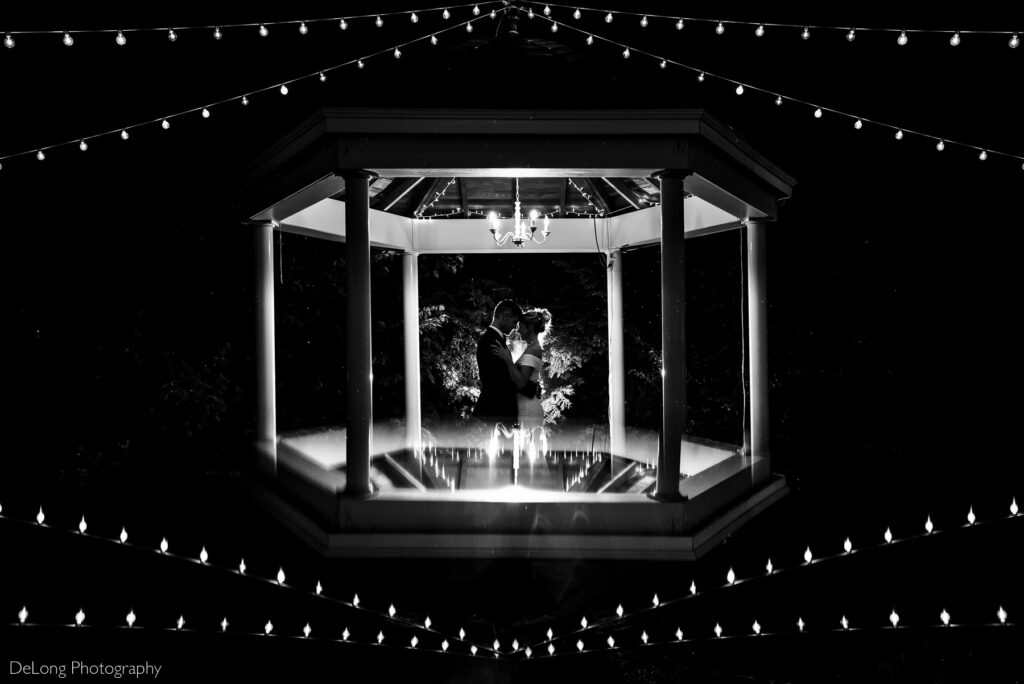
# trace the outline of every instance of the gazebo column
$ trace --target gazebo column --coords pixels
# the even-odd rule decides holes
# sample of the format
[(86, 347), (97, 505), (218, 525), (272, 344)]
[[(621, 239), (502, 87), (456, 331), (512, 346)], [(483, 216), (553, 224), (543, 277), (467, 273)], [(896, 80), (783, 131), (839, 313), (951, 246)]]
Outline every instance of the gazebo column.
[(347, 396), (346, 486), (345, 494), (351, 496), (365, 496), (371, 493), (369, 475), (372, 444), (372, 355), (371, 284), (369, 225), (369, 174), (361, 171), (348, 171), (343, 174), (345, 185), (345, 227), (348, 275), (347, 312)]
[(608, 390), (609, 394), (609, 446), (611, 455), (624, 456), (626, 451), (625, 427), (624, 346), (622, 293), (623, 289), (622, 274), (622, 252), (617, 248), (608, 253), (607, 283), (608, 358), (609, 366)]
[(748, 221), (746, 226), (748, 331), (750, 403), (750, 454), (754, 463), (752, 474), (755, 483), (770, 475), (769, 440), (769, 381), (767, 363), (767, 291), (766, 287), (767, 271), (766, 237), (767, 221), (762, 219)]
[(276, 414), (275, 327), (275, 313), (273, 251), (274, 225), (268, 222), (255, 225), (255, 269), (256, 358), (257, 368), (256, 397), (257, 406), (256, 431), (257, 448), (266, 458), (264, 462), (272, 472), (276, 471), (276, 445), (277, 441)]
[(661, 283), (662, 337), (663, 413), (655, 498), (662, 500), (679, 500), (680, 450), (686, 424), (685, 297), (684, 181), (688, 171), (667, 171), (661, 175)]
[(420, 376), (418, 261), (418, 255), (414, 253), (403, 253), (402, 259), (404, 350), (406, 424), (406, 441), (408, 446), (415, 450), (419, 449), (421, 442), (421, 409)]

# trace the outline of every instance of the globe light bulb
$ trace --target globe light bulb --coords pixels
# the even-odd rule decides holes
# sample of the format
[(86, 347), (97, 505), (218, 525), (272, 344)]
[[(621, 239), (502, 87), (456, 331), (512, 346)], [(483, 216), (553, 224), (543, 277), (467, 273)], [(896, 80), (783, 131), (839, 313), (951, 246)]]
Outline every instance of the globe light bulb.
[(558, 30), (558, 26), (556, 23), (552, 23), (551, 27), (551, 31), (552, 33), (556, 33)]
[(684, 26), (684, 20), (680, 17), (675, 24), (676, 30), (683, 30)]
[(399, 48), (396, 47), (393, 54), (396, 59), (397, 59), (401, 58), (402, 54)]
[(436, 36), (432, 34), (430, 38), (430, 41), (431, 45), (435, 45), (435, 47), (438, 43), (438, 40)]
[(417, 16), (416, 12), (412, 12), (410, 15), (410, 21), (413, 23), (418, 23), (419, 19), (418, 14)]
[(722, 35), (724, 33), (725, 29), (724, 25), (722, 22), (718, 22), (718, 23), (715, 30), (718, 35)]
[(630, 56), (630, 52), (629, 47), (625, 48), (622, 54), (623, 58), (628, 59)]
[(324, 82), (328, 79), (325, 73), (321, 71), (320, 73), (319, 71), (319, 78), (320, 82)]
[(854, 41), (856, 36), (855, 31), (852, 27), (846, 35), (846, 39), (850, 42)]
[(1020, 43), (1018, 36), (1018, 34), (1014, 33), (1011, 38), (1008, 44), (1010, 48), (1014, 48), (1014, 49), (1018, 47)]
[(819, 106), (819, 108), (816, 108), (815, 112), (814, 113), (815, 118), (821, 118), (822, 116), (822, 111)]
[(210, 117), (210, 113), (208, 109), (209, 108), (204, 107), (201, 113), (201, 116), (205, 119), (209, 118)]
[(224, 632), (225, 632), (229, 624), (229, 623), (226, 617), (225, 617), (220, 624), (223, 633)]
[(987, 151), (983, 150), (982, 149), (978, 156), (979, 160), (983, 161), (987, 160), (988, 156)]
[(473, 26), (472, 22), (468, 22), (466, 25), (466, 29), (467, 33), (472, 33), (474, 29), (473, 30)]
[(472, 12), (474, 16), (480, 16), (478, 15), (482, 12), (481, 11), (478, 5), (474, 5)]
[(312, 630), (308, 622), (304, 627), (302, 631), (303, 631), (304, 637), (308, 639), (310, 635)]
[(449, 647), (449, 643), (447, 640), (443, 640), (441, 644), (441, 647), (443, 652), (447, 652), (447, 651)]
[(280, 88), (280, 94), (282, 95), (286, 95), (290, 92), (286, 84), (282, 84)]
[(861, 119), (857, 119), (854, 124), (854, 128), (858, 130), (862, 129), (863, 125)]
[(742, 95), (744, 92), (744, 88), (742, 84), (741, 84), (736, 87), (735, 91), (737, 95)]
[(949, 613), (944, 608), (940, 614), (940, 618), (944, 626), (948, 627), (951, 617)]
[(608, 23), (612, 23), (613, 19), (613, 14), (610, 12), (608, 12), (605, 17), (605, 22)]
[(783, 102), (782, 97), (778, 95), (777, 96), (774, 103), (778, 106), (780, 106)]
[(259, 29), (259, 35), (262, 37), (267, 37), (269, 32), (265, 25), (264, 24), (260, 24)]
[(362, 69), (365, 67), (364, 63), (361, 59), (357, 61), (357, 68)]
[(581, 17), (581, 13), (580, 9), (577, 8), (573, 13), (573, 15), (572, 15), (574, 19), (579, 20)]
[(961, 40), (959, 32), (955, 32), (950, 39), (950, 45), (955, 47), (960, 45)]
[(551, 10), (550, 6), (546, 5), (545, 5), (543, 9), (543, 14), (544, 12), (545, 16), (550, 16), (551, 12)]
[(215, 27), (215, 29), (213, 35), (216, 41), (221, 39), (223, 35), (221, 31), (220, 27)]
[(249, 103), (248, 97), (244, 95), (241, 100), (241, 102), (243, 106), (247, 106)]
[(301, 21), (298, 30), (301, 35), (306, 35), (308, 32), (308, 28), (305, 22)]
[(379, 28), (383, 27), (383, 20), (381, 16), (377, 14), (375, 21), (375, 26)]
[(496, 11), (492, 9), (490, 13), (490, 17), (492, 20), (496, 18)]
[(472, 645), (470, 649), (472, 655), (475, 656), (478, 651), (478, 648), (474, 645)]
[(126, 621), (129, 628), (133, 627), (136, 620), (136, 616), (133, 610), (130, 610), (126, 617)]
[(450, 14), (449, 9), (445, 8), (442, 13), (442, 17), (446, 20), (450, 18)]
[(704, 82), (705, 78), (705, 74), (704, 72), (700, 72), (697, 77), (698, 82)]
[[(126, 543), (128, 536), (125, 528), (123, 527), (119, 537), (120, 541), (122, 544)], [(121, 135), (122, 139), (127, 139), (128, 135), (126, 130), (122, 130)]]
[(70, 33), (66, 32), (63, 35), (63, 44), (68, 47), (70, 47), (74, 44), (74, 40)]
[(585, 41), (588, 46), (593, 45), (594, 41), (594, 39), (592, 35), (588, 35), (588, 36)]
[(4, 40), (5, 47), (9, 48), (13, 48), (15, 45), (15, 41), (12, 37), (10, 33), (6, 33)]
[(342, 18), (339, 23), (339, 28), (344, 31), (347, 30), (348, 26), (347, 20), (344, 18)]
[(201, 563), (205, 564), (208, 560), (208, 553), (204, 546), (201, 550), (199, 557)]
[(350, 633), (346, 626), (343, 631), (342, 634), (343, 641), (347, 641), (350, 636)]
[[(945, 145), (943, 140), (939, 140), (936, 145), (936, 150), (938, 151), (942, 151), (945, 149)], [(973, 521), (971, 521), (971, 524), (973, 524)]]
[(648, 19), (647, 15), (644, 15), (640, 21), (640, 26), (646, 28), (648, 25)]
[(173, 28), (171, 28), (168, 32), (168, 36), (167, 36), (169, 41), (174, 42), (177, 40), (177, 35)]
[(898, 45), (902, 46), (906, 45), (908, 41), (908, 37), (905, 31), (901, 31), (901, 32), (897, 40)]
[(659, 64), (659, 66), (662, 70), (663, 69), (667, 68), (667, 61), (663, 59)]
[(124, 46), (127, 41), (122, 31), (118, 30), (115, 40), (116, 44), (120, 46)]
[(809, 39), (810, 35), (809, 28), (805, 27), (802, 32), (801, 35), (802, 39), (806, 40)]
[(758, 37), (763, 37), (763, 36), (765, 32), (764, 25), (762, 24), (755, 29), (755, 36)]
[(902, 130), (897, 130), (895, 137), (898, 140), (902, 140), (904, 136), (904, 134)]

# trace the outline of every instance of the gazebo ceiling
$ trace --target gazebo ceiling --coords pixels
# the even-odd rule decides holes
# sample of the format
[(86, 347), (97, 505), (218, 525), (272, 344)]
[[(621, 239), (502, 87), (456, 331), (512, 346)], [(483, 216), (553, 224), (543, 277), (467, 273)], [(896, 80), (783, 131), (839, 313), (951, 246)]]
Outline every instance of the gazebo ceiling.
[[(370, 206), (374, 209), (407, 217), (481, 218), (492, 211), (503, 217), (512, 216), (516, 194), (516, 179), (507, 177), (380, 177), (370, 185)], [(654, 178), (581, 177), (519, 177), (519, 193), (524, 215), (533, 210), (553, 218), (564, 218), (599, 215), (610, 216), (650, 207), (660, 202), (660, 183)], [(344, 201), (345, 194), (343, 190), (331, 198)]]

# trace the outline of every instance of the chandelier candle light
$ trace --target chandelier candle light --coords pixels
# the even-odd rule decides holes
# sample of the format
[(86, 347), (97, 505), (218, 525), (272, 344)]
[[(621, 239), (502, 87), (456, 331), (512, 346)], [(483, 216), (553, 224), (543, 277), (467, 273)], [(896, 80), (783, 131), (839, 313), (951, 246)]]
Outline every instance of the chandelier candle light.
[(532, 240), (538, 244), (543, 244), (547, 239), (550, 233), (550, 220), (548, 216), (544, 216), (544, 223), (540, 239), (536, 235), (536, 222), (539, 217), (537, 210), (531, 210), (529, 214), (529, 225), (525, 223), (522, 216), (521, 208), (519, 179), (516, 178), (515, 184), (516, 193), (514, 205), (513, 230), (499, 236), (500, 223), (497, 214), (493, 211), (488, 214), (488, 218), (491, 224), (490, 231), (495, 241), (499, 246), (504, 246), (510, 238), (516, 247), (524, 247), (525, 243)]

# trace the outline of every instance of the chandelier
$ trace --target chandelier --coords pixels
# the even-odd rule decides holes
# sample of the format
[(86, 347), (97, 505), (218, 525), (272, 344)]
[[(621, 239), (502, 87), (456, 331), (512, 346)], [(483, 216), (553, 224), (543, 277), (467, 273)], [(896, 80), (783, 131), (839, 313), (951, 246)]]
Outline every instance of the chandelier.
[(513, 245), (520, 248), (524, 247), (526, 242), (532, 241), (538, 244), (544, 244), (550, 233), (550, 220), (549, 216), (544, 216), (540, 238), (536, 235), (537, 227), (536, 223), (540, 214), (535, 210), (530, 211), (528, 225), (523, 219), (521, 209), (519, 179), (515, 178), (515, 198), (512, 230), (500, 235), (500, 223), (497, 214), (493, 211), (488, 214), (488, 218), (491, 224), (490, 231), (495, 241), (499, 246), (503, 246), (511, 239)]

